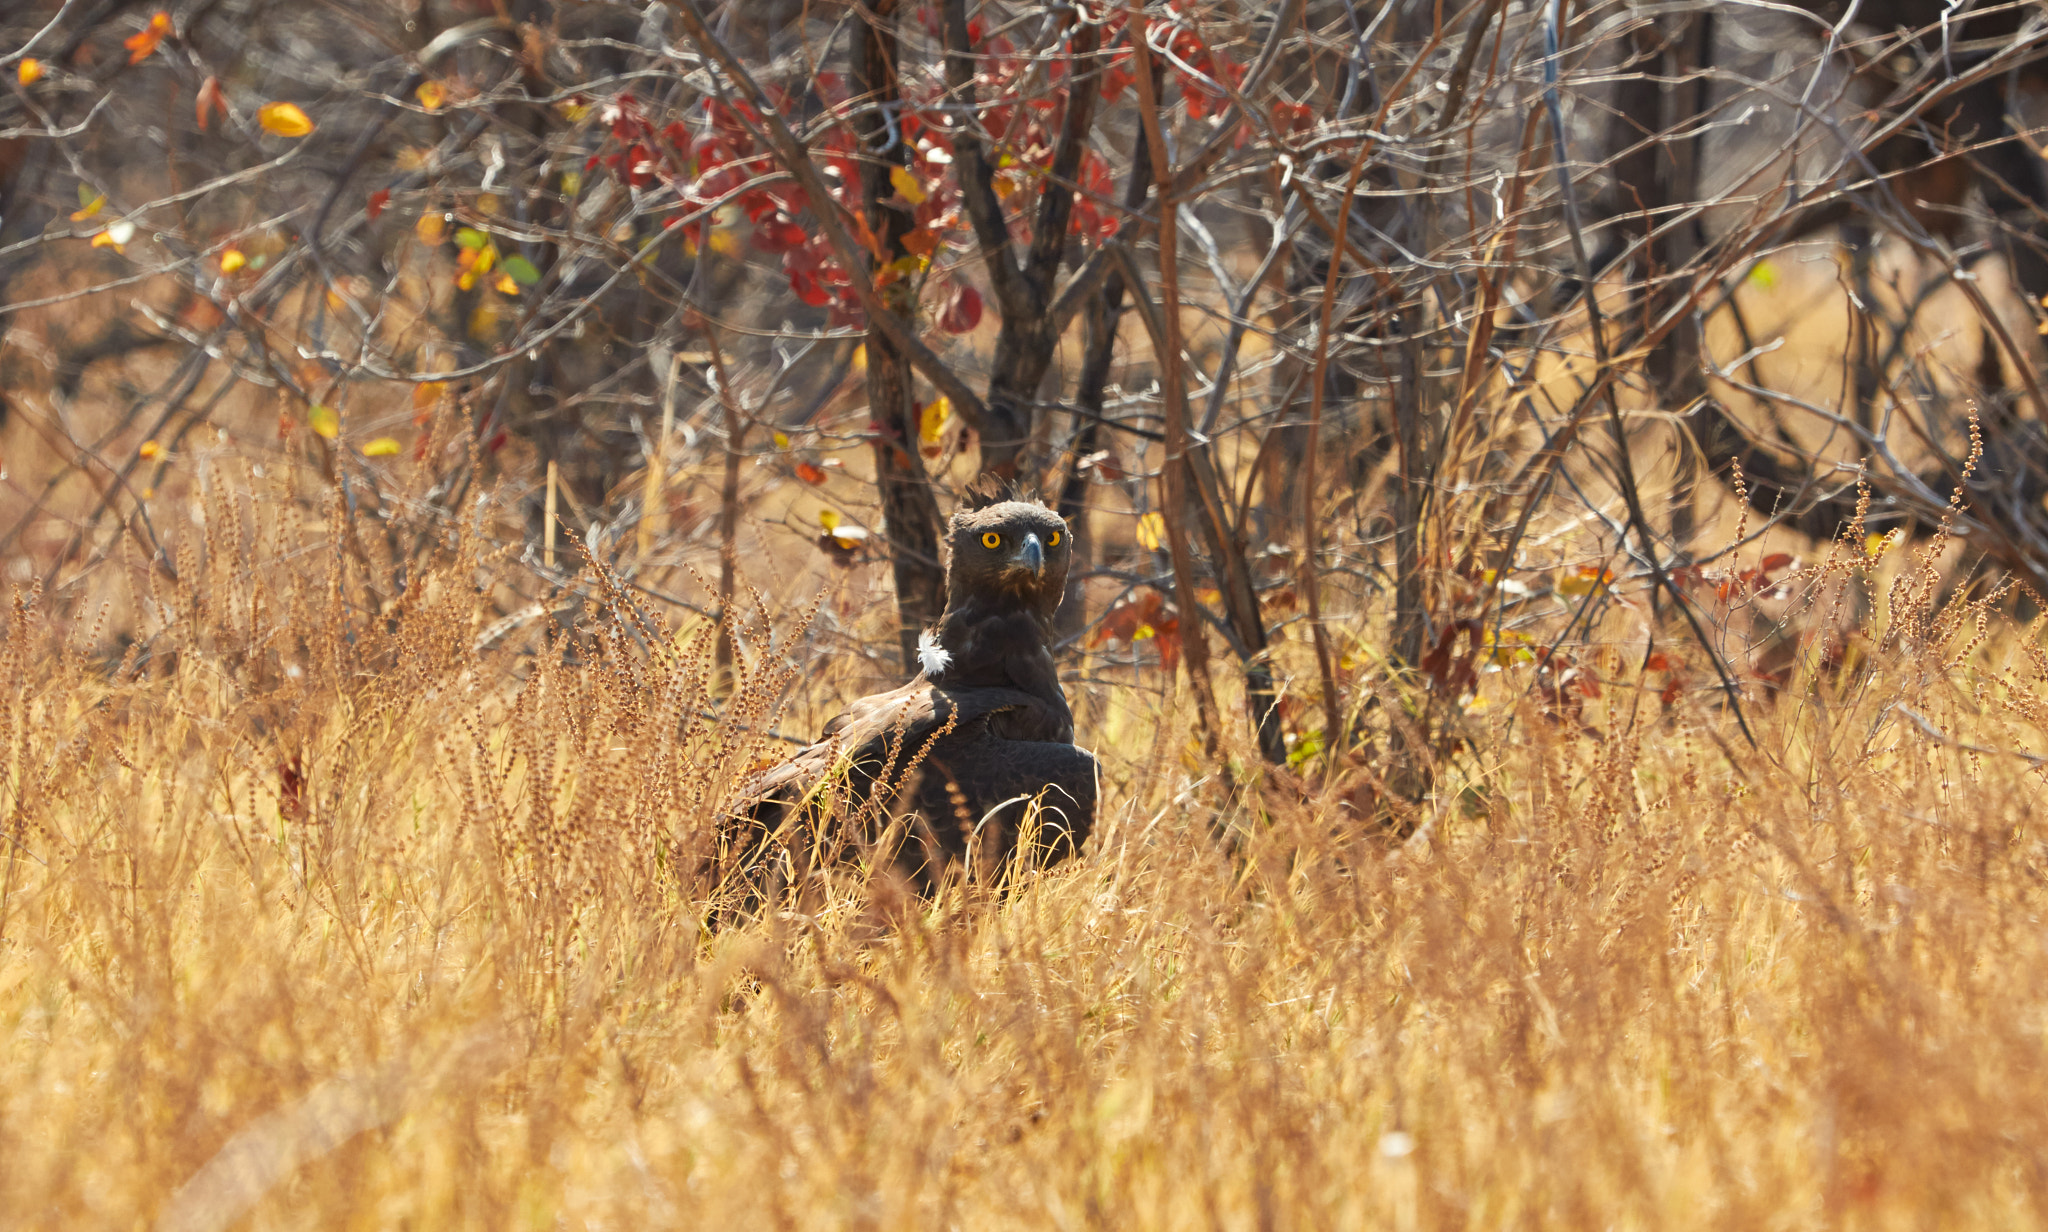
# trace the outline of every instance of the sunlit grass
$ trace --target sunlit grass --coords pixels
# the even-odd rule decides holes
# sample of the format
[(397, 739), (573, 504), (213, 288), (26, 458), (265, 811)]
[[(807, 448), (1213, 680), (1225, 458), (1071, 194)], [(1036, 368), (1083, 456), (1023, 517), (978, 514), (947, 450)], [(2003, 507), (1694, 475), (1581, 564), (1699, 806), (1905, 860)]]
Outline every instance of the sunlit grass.
[(2048, 1133), (2048, 863), (2037, 828), (2044, 702), (2038, 630), (1937, 606), (1916, 583), (1884, 591), (1850, 667), (1822, 668), (1817, 641), (1781, 691), (1750, 690), (1754, 751), (1706, 686), (1667, 705), (1637, 690), (1629, 655), (1576, 722), (1547, 716), (1524, 664), (1488, 676), (1413, 838), (1398, 843), (1343, 810), (1357, 767), (1256, 780), (1248, 748), (1208, 763), (1184, 707), (1152, 722), (1155, 695), (1094, 684), (1106, 812), (1084, 859), (1003, 889), (959, 889), (928, 905), (846, 872), (816, 908), (713, 931), (696, 860), (722, 798), (772, 743), (701, 716), (718, 707), (759, 728), (797, 678), (770, 654), (729, 705), (711, 695), (708, 640), (637, 635), (628, 604), (565, 648), (479, 651), (461, 553), (395, 621), (364, 615), (322, 573), (223, 569), (205, 595), (168, 595), (143, 651), (106, 657), (91, 634), (16, 617), (0, 657), (0, 1224), (27, 1227), (1046, 1227), (2040, 1227)]

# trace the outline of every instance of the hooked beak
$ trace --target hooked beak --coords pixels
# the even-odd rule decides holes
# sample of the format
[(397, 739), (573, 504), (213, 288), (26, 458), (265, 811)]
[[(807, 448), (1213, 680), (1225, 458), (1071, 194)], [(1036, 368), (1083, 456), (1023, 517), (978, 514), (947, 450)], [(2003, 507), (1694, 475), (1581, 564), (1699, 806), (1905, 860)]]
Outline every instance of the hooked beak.
[(1018, 551), (1019, 561), (1035, 575), (1042, 574), (1044, 558), (1043, 546), (1038, 536), (1034, 533), (1029, 533), (1025, 537)]

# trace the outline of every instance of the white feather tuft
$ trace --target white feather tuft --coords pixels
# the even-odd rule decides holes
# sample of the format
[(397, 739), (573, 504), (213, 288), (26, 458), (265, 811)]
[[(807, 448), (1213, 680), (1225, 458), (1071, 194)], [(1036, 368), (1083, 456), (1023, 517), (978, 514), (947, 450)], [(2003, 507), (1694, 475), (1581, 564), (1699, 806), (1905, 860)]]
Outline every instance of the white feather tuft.
[(939, 642), (935, 633), (929, 628), (920, 633), (918, 643), (918, 658), (924, 673), (931, 678), (937, 678), (952, 663), (952, 656)]

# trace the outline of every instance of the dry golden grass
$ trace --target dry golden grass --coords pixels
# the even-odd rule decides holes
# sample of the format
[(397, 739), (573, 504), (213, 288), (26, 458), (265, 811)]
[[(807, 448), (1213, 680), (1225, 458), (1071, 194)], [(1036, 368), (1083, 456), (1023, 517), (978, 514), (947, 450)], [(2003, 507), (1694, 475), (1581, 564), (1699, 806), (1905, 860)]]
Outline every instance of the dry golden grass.
[[(1400, 845), (1361, 831), (1317, 784), (1249, 783), (1193, 754), (1189, 718), (1131, 686), (1096, 684), (1079, 709), (1105, 760), (1105, 816), (1083, 860), (1001, 890), (969, 888), (922, 906), (846, 874), (822, 908), (710, 933), (694, 869), (711, 815), (767, 740), (710, 719), (709, 640), (662, 632), (621, 606), (560, 654), (475, 650), (482, 562), (461, 546), (391, 614), (358, 609), (347, 558), (294, 548), (253, 504), (210, 513), (208, 563), (146, 599), (145, 642), (110, 660), (90, 622), (61, 630), (18, 608), (0, 658), (0, 1225), (45, 1228), (1221, 1227), (2039, 1228), (2048, 1186), (2048, 859), (2039, 830), (2040, 772), (2048, 682), (2039, 631), (1969, 607), (1941, 607), (1907, 561), (1839, 668), (1801, 667), (1772, 703), (1753, 693), (1754, 752), (1707, 691), (1664, 707), (1622, 654), (1580, 728), (1544, 718), (1524, 666), (1489, 675), (1420, 832)], [(759, 639), (733, 713), (759, 727), (797, 678)], [(1811, 579), (1816, 614), (1833, 604), (1841, 572)]]

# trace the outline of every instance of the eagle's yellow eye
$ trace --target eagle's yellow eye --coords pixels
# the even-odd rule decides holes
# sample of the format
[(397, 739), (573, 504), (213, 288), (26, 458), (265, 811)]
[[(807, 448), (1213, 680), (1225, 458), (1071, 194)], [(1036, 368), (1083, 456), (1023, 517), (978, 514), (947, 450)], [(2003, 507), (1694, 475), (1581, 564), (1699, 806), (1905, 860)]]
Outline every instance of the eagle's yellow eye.
[(993, 531), (984, 533), (981, 540), (985, 547), (992, 550), (999, 548), (1002, 542), (1001, 536)]
[(1062, 532), (1052, 532), (1048, 540), (1048, 546), (1055, 547), (1059, 546), (1062, 539)]

